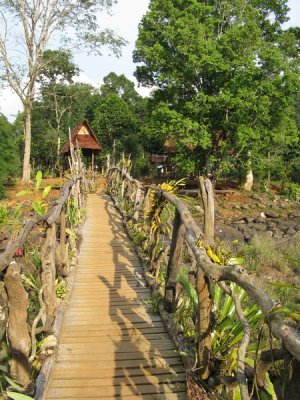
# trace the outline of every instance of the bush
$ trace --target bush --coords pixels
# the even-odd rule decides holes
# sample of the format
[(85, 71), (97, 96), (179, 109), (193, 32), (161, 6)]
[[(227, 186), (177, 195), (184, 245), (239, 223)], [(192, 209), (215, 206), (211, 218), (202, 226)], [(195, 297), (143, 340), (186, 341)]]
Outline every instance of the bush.
[(150, 170), (150, 166), (148, 160), (144, 158), (140, 157), (136, 158), (132, 161), (132, 168), (131, 173), (134, 178), (140, 178), (138, 177), (144, 176), (148, 174)]
[(289, 183), (284, 190), (283, 194), (290, 200), (297, 200), (300, 196), (300, 185), (293, 183)]
[(5, 197), (5, 191), (3, 186), (1, 184), (0, 187), (0, 200), (4, 199)]

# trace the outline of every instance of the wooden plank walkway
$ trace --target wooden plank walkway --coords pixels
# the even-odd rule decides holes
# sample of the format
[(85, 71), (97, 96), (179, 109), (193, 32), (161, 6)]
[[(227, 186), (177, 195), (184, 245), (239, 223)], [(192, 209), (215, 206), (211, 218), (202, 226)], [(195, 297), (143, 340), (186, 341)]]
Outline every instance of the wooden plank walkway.
[(167, 335), (160, 317), (148, 312), (143, 302), (150, 294), (148, 288), (143, 287), (142, 270), (139, 260), (122, 226), (120, 218), (108, 197), (104, 195), (94, 194), (88, 196), (87, 218), (83, 228), (79, 262), (71, 298), (63, 319), (57, 357), (52, 370), (46, 393), (45, 399), (75, 400), (100, 399), (144, 399), (161, 400), (185, 399), (185, 376), (181, 361), (177, 354), (173, 343)]

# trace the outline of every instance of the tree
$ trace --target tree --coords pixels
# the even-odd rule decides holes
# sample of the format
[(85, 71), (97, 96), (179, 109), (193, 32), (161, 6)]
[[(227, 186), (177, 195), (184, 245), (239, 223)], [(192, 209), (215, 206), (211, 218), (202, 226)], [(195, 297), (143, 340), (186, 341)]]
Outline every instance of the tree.
[(0, 114), (0, 184), (6, 183), (9, 178), (16, 176), (19, 172), (20, 162), (17, 145), (16, 144), (16, 139), (12, 125), (8, 121), (4, 115)]
[(111, 71), (108, 75), (103, 78), (103, 84), (100, 89), (101, 95), (105, 97), (106, 96), (111, 94), (115, 94), (122, 99), (129, 105), (134, 105), (142, 98), (135, 89), (134, 82), (130, 81), (124, 74), (118, 75)]
[[(92, 124), (99, 139), (105, 150), (108, 151), (116, 145), (117, 138), (121, 144), (127, 136), (135, 132), (137, 120), (133, 112), (124, 100), (122, 100), (117, 94), (111, 94), (101, 98), (101, 99), (95, 111), (95, 119)], [(121, 145), (120, 151), (122, 149)]]
[(35, 164), (50, 172), (60, 169), (60, 164), (58, 158), (61, 145), (68, 137), (69, 129), (74, 127), (82, 120), (86, 118), (86, 113), (91, 101), (95, 89), (91, 85), (80, 83), (75, 83), (71, 84), (65, 83), (58, 83), (47, 86), (41, 89), (41, 95), (39, 101), (34, 103), (32, 118), (32, 160), (34, 160)]
[(3, 78), (15, 92), (23, 104), (25, 115), (25, 129), (23, 169), (23, 182), (30, 181), (31, 122), (31, 116), (33, 103), (36, 93), (36, 81), (50, 60), (43, 56), (49, 41), (53, 39), (64, 48), (70, 48), (77, 49), (82, 48), (100, 53), (101, 46), (108, 43), (114, 52), (124, 43), (122, 39), (114, 36), (110, 30), (100, 31), (97, 20), (97, 12), (105, 9), (109, 9), (115, 1), (111, 0), (86, 1), (80, 0), (71, 1), (59, 0), (43, 0), (39, 1), (19, 0), (0, 0), (1, 13), (0, 34), (0, 67), (3, 72)]
[[(216, 174), (243, 171), (245, 176), (250, 165), (254, 168), (266, 157), (271, 148), (291, 146), (299, 139), (293, 109), (293, 102), (299, 86), (299, 70), (298, 43), (296, 35), (292, 31), (284, 32), (280, 24), (285, 21), (288, 9), (286, 0), (265, 1), (261, 0), (236, 0), (229, 2), (225, 0), (200, 1), (196, 0), (152, 0), (148, 11), (140, 25), (134, 60), (140, 64), (136, 69), (135, 74), (140, 84), (157, 87), (153, 97), (165, 113), (170, 123), (166, 130), (174, 131), (177, 144), (177, 158), (181, 168), (187, 171), (199, 172), (205, 167), (206, 171)], [(186, 144), (192, 144), (193, 150), (188, 158)]]
[(40, 91), (42, 98), (41, 106), (47, 108), (49, 112), (54, 112), (55, 118), (54, 124), (50, 122), (52, 119), (47, 118), (53, 131), (55, 128), (57, 139), (57, 148), (56, 157), (58, 163), (61, 144), (61, 129), (62, 119), (65, 114), (71, 110), (76, 92), (66, 85), (72, 84), (74, 76), (79, 75), (79, 68), (73, 63), (71, 54), (69, 51), (59, 50), (54, 51), (50, 50), (44, 51), (44, 66), (38, 79), (41, 86)]

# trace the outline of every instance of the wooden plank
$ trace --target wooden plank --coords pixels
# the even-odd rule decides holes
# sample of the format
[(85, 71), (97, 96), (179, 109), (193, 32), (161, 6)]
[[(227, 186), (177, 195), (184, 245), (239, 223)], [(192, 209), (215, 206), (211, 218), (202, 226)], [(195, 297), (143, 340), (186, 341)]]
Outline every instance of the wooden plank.
[(124, 342), (114, 338), (110, 338), (110, 340), (102, 341), (105, 346), (90, 346), (90, 343), (72, 343), (68, 342), (64, 343), (60, 342), (59, 350), (59, 354), (68, 354), (71, 352), (76, 355), (85, 354), (100, 354), (105, 353), (116, 350), (119, 353), (124, 353), (140, 351), (146, 351), (150, 352), (153, 351), (174, 350), (174, 343), (170, 339), (158, 340), (154, 340), (150, 342), (146, 340), (135, 340), (134, 342), (130, 342), (126, 341)]
[(91, 387), (98, 387), (120, 385), (128, 380), (129, 380), (136, 385), (147, 384), (154, 384), (156, 385), (162, 383), (174, 383), (178, 382), (180, 383), (185, 382), (185, 373), (176, 374), (164, 373), (166, 374), (154, 375), (142, 375), (136, 376), (131, 374), (129, 375), (118, 377), (110, 377), (112, 378), (105, 377), (90, 379), (92, 378), (86, 378), (83, 383), (77, 379), (54, 379), (53, 382), (52, 387), (57, 388), (62, 388)]
[(135, 385), (129, 381), (125, 381), (123, 385), (119, 385), (100, 387), (91, 387), (85, 386), (83, 380), (83, 387), (77, 388), (58, 388), (52, 387), (48, 389), (48, 394), (49, 398), (58, 399), (66, 399), (70, 397), (75, 397), (82, 398), (82, 393), (89, 398), (93, 398), (96, 396), (118, 396), (122, 398), (124, 396), (150, 394), (170, 394), (176, 392), (185, 392), (185, 385), (178, 383), (171, 384), (167, 384), (163, 383), (155, 385)]
[(55, 366), (52, 374), (53, 380), (66, 379), (72, 380), (80, 378), (85, 379), (99, 379), (99, 377), (104, 378), (114, 378), (123, 377), (127, 375), (138, 377), (139, 376), (158, 376), (164, 374), (168, 374), (177, 375), (182, 373), (182, 366), (178, 364), (179, 365), (170, 365), (163, 367), (158, 366), (154, 367), (141, 366), (137, 368), (133, 368), (107, 369), (101, 369), (101, 375), (99, 369), (78, 369), (70, 368), (72, 369), (63, 368), (61, 369)]
[[(122, 400), (186, 400), (186, 398), (185, 393), (173, 393), (171, 394), (156, 394), (154, 397), (152, 394), (148, 395), (138, 395), (122, 396)], [(120, 397), (106, 395), (103, 397), (93, 397), (93, 400), (111, 400), (120, 399)], [(87, 397), (80, 397), (80, 400), (91, 400), (91, 398)], [(75, 397), (68, 397), (68, 400), (78, 400), (78, 397), (74, 398)], [(48, 399), (51, 400), (51, 398)]]
[(89, 195), (88, 200), (87, 218), (82, 234), (83, 240), (80, 249), (79, 264), (77, 269), (74, 287), (63, 320), (56, 361), (53, 368), (45, 399), (50, 400), (118, 399), (172, 400), (185, 398), (184, 391), (185, 374), (179, 357), (172, 342), (166, 333), (160, 316), (149, 312), (144, 300), (150, 298), (150, 289), (143, 286), (142, 279), (144, 270), (134, 249), (122, 227), (122, 223), (117, 213), (109, 214), (113, 209), (108, 202), (96, 195)]

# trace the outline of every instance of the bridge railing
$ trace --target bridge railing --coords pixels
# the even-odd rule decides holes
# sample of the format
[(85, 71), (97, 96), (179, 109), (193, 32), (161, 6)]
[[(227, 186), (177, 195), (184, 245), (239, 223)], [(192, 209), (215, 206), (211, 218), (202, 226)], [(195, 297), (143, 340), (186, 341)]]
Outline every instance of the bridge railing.
[(47, 377), (47, 372), (52, 361), (47, 356), (53, 355), (57, 342), (58, 330), (65, 302), (61, 300), (67, 297), (69, 290), (66, 281), (72, 281), (71, 276), (78, 259), (78, 254), (76, 246), (76, 233), (83, 216), (85, 197), (90, 184), (89, 178), (80, 160), (80, 156), (73, 148), (70, 161), (70, 176), (62, 188), (59, 197), (47, 207), (51, 210), (44, 215), (35, 215), (27, 221), (14, 240), (9, 242), (4, 252), (0, 256), (0, 269), (2, 277), (1, 310), (1, 321), (6, 320), (5, 329), (1, 323), (2, 332), (1, 355), (4, 350), (5, 337), (8, 343), (7, 356), (10, 365), (2, 366), (1, 373), (8, 377), (12, 377), (14, 381), (23, 387), (25, 393), (34, 393), (34, 381), (43, 363), (47, 360), (38, 379), (38, 391), (43, 390)]
[[(291, 321), (276, 302), (263, 290), (254, 276), (250, 276), (245, 268), (238, 264), (238, 258), (224, 266), (213, 252), (202, 231), (191, 215), (186, 205), (174, 194), (176, 183), (158, 185), (144, 185), (130, 176), (125, 165), (110, 168), (107, 174), (107, 186), (111, 195), (122, 214), (133, 239), (143, 250), (148, 259), (147, 276), (152, 278), (153, 286), (162, 285), (161, 266), (165, 264), (164, 295), (163, 302), (164, 310), (172, 316), (182, 305), (183, 286), (187, 286), (197, 297), (192, 300), (196, 303), (194, 319), (197, 343), (195, 343), (197, 372), (201, 379), (207, 380), (211, 375), (213, 369), (212, 360), (212, 341), (216, 331), (222, 327), (216, 326), (216, 313), (212, 290), (213, 287), (222, 290), (221, 297), (228, 296), (233, 300), (243, 335), (240, 336), (235, 377), (229, 379), (232, 385), (235, 380), (239, 386), (242, 399), (250, 399), (245, 363), (246, 353), (250, 340), (260, 342), (258, 336), (250, 339), (250, 327), (237, 292), (233, 287), (242, 288), (258, 307), (264, 321), (267, 325), (272, 338), (277, 338), (277, 344), (265, 351), (260, 360), (260, 372), (263, 376), (258, 376), (258, 369), (252, 371), (252, 380), (257, 380), (261, 385), (265, 384), (265, 373), (275, 360), (284, 359), (284, 354), (288, 354), (297, 364), (300, 360), (300, 344), (299, 327), (295, 321)], [(183, 270), (187, 274), (188, 286), (179, 276)]]

